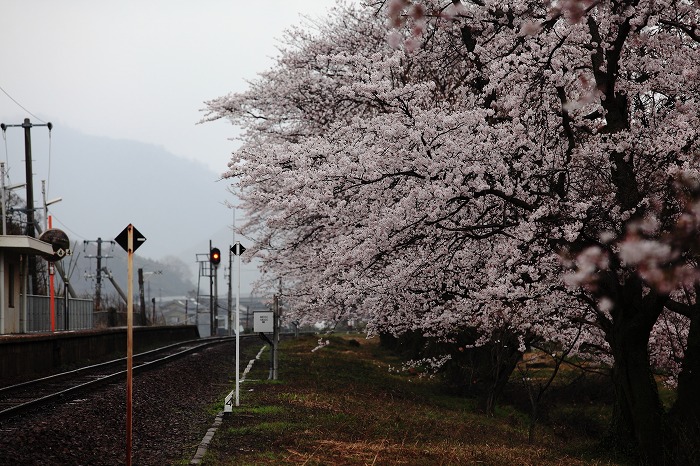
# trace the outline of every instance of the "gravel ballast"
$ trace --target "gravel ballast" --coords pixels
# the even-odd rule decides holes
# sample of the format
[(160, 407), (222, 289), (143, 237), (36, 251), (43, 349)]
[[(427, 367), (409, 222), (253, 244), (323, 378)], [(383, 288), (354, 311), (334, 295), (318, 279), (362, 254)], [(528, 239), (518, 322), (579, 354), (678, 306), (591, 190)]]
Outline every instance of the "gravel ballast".
[[(133, 433), (132, 460), (134, 465), (163, 465), (186, 462), (193, 457), (204, 435), (211, 426), (217, 412), (213, 407), (232, 389), (235, 382), (235, 343), (230, 342), (205, 349), (164, 366), (134, 375), (133, 396)], [(126, 463), (126, 382), (120, 384), (101, 387), (64, 404), (48, 407), (7, 420), (0, 421), (0, 464), (25, 465), (43, 464), (98, 465), (120, 465)], [(256, 351), (258, 347), (241, 340), (241, 362), (251, 357), (247, 353)]]

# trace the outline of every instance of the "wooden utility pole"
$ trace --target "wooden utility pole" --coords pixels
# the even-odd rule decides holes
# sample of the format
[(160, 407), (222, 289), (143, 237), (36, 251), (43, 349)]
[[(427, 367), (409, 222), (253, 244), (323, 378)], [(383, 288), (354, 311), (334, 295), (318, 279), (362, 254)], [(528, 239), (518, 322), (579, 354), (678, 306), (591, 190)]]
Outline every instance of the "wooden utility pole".
[(25, 147), (26, 189), (27, 213), (26, 211), (27, 218), (26, 235), (31, 237), (35, 237), (34, 215), (33, 181), (32, 159), (31, 138), (31, 127), (33, 126), (28, 118), (25, 118), (22, 126), (24, 129)]
[[(141, 315), (141, 325), (147, 325), (146, 309), (145, 304), (144, 285), (143, 268), (139, 268), (138, 271), (139, 298), (140, 309)], [(155, 322), (152, 323), (155, 324)]]

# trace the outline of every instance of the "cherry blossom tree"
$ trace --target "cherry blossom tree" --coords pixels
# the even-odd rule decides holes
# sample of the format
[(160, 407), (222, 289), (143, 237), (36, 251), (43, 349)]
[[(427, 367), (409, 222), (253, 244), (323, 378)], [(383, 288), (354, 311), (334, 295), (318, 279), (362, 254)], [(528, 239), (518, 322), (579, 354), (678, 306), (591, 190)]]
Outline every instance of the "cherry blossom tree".
[[(698, 4), (681, 1), (558, 2), (549, 5), (538, 2), (484, 2), (441, 4), (392, 1), (388, 13), (398, 32), (405, 23), (414, 25), (405, 33), (407, 50), (415, 48), (412, 42), (425, 35), (425, 18), (450, 18), (459, 26), (473, 65), (489, 71), (482, 76), (494, 99), (490, 104), (515, 132), (521, 126), (537, 128), (534, 118), (547, 118), (544, 153), (563, 157), (547, 161), (557, 174), (552, 202), (531, 204), (527, 196), (516, 198), (544, 212), (552, 221), (537, 222), (545, 229), (572, 215), (570, 199), (587, 204), (577, 228), (559, 242), (558, 249), (578, 262), (578, 271), (570, 282), (584, 287), (584, 295), (598, 302), (596, 323), (604, 330), (614, 356), (614, 376), (621, 418), (638, 442), (645, 460), (656, 464), (664, 460), (655, 440), (661, 438), (662, 412), (649, 366), (648, 347), (651, 333), (666, 308), (690, 318), (690, 331), (679, 386), (678, 414), (683, 413), (681, 424), (698, 426), (698, 405), (684, 396), (684, 385), (695, 386), (693, 322), (696, 318), (695, 301), (697, 225), (694, 201), (684, 202), (683, 198), (693, 198), (697, 189)], [(677, 302), (673, 290), (685, 291)], [(521, 172), (526, 180), (538, 175)]]
[[(288, 296), (304, 319), (315, 320), (337, 319), (361, 314), (370, 321), (370, 331), (400, 333), (418, 329), (427, 335), (447, 337), (461, 331), (476, 329), (482, 337), (474, 344), (494, 344), (494, 359), (504, 366), (496, 369), (483, 407), (489, 412), (524, 349), (554, 324), (558, 338), (570, 335), (560, 328), (581, 326), (558, 316), (569, 311), (581, 317), (581, 307), (564, 306), (569, 299), (553, 270), (562, 268), (551, 251), (536, 250), (539, 257), (519, 257), (511, 254), (521, 240), (491, 241), (506, 228), (506, 205), (494, 206), (491, 201), (462, 210), (461, 188), (453, 183), (463, 167), (461, 140), (479, 140), (484, 132), (469, 134), (490, 112), (463, 111), (463, 99), (472, 98), (458, 83), (463, 70), (443, 66), (454, 62), (451, 52), (445, 53), (441, 43), (419, 60), (387, 44), (387, 26), (371, 10), (343, 12), (340, 20), (315, 36), (296, 30), (288, 40), (294, 47), (282, 55), (279, 66), (253, 85), (247, 94), (228, 96), (210, 103), (214, 117), (225, 115), (249, 131), (243, 147), (234, 155), (229, 176), (236, 178), (251, 219), (244, 231), (253, 233), (268, 276), (284, 276)], [(549, 288), (559, 288), (560, 306), (551, 307)], [(464, 228), (459, 224), (473, 215), (483, 224)], [(484, 171), (478, 163), (492, 163), (480, 155), (469, 170)], [(523, 317), (514, 309), (528, 308), (533, 312)], [(429, 65), (438, 51), (437, 68)]]
[[(208, 119), (227, 118), (244, 129), (243, 145), (234, 153), (228, 173), (251, 218), (242, 231), (255, 238), (254, 250), (271, 276), (282, 276), (299, 312), (312, 319), (363, 314), (373, 331), (420, 330), (431, 335), (447, 335), (463, 327), (478, 330), (482, 344), (508, 332), (520, 352), (537, 339), (569, 344), (585, 328), (582, 346), (607, 351), (611, 357), (620, 427), (639, 445), (643, 461), (657, 464), (680, 453), (679, 437), (693, 437), (700, 425), (699, 381), (697, 277), (698, 175), (698, 5), (685, 1), (515, 1), (425, 2), (392, 1), (365, 7), (340, 7), (313, 30), (290, 30), (276, 66), (251, 84), (249, 91), (208, 101)], [(651, 360), (678, 372), (678, 399), (669, 419), (687, 431), (666, 430)], [(674, 437), (676, 443), (660, 449), (660, 439)]]

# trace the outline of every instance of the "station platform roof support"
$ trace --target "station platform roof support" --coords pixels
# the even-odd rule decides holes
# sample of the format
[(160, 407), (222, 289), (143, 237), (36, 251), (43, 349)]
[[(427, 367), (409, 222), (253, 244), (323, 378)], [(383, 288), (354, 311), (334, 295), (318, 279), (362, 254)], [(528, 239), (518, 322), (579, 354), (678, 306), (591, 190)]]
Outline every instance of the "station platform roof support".
[(52, 245), (32, 237), (21, 235), (0, 235), (0, 252), (11, 251), (18, 254), (30, 254), (42, 256), (52, 256), (54, 253)]

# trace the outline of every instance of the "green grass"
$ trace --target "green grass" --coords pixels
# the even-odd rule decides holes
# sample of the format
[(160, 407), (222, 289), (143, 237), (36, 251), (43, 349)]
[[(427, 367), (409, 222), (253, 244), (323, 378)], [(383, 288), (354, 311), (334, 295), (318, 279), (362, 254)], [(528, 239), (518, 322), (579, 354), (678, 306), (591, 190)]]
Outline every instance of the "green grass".
[(266, 415), (278, 415), (284, 413), (284, 408), (280, 406), (261, 406), (247, 407), (243, 406), (237, 411), (243, 414)]
[[(605, 405), (590, 403), (556, 405), (538, 428), (536, 441), (532, 444), (527, 443), (529, 421), (527, 411), (518, 403), (501, 403), (492, 417), (476, 413), (474, 400), (448, 394), (439, 380), (388, 371), (390, 366), (397, 367), (402, 361), (378, 346), (378, 341), (355, 336), (345, 338), (336, 336), (329, 338), (331, 344), (312, 353), (318, 338), (309, 337), (284, 341), (279, 356), (279, 381), (265, 381), (269, 368), (269, 351), (256, 362), (241, 390), (241, 406), (226, 416), (204, 459), (204, 465), (368, 465), (372, 464), (433, 465), (487, 464), (492, 465), (547, 465), (622, 464), (599, 447), (600, 426), (607, 425), (609, 410)], [(359, 347), (347, 343), (352, 337), (362, 343)]]
[(225, 433), (235, 435), (279, 435), (285, 432), (290, 431), (301, 426), (298, 424), (281, 421), (273, 421), (271, 422), (261, 422), (252, 426), (234, 427), (229, 427), (225, 429)]

